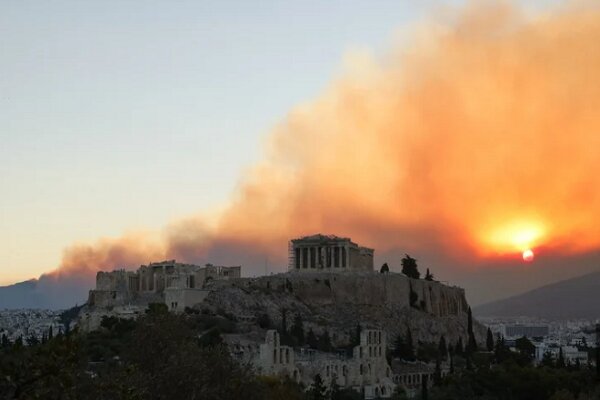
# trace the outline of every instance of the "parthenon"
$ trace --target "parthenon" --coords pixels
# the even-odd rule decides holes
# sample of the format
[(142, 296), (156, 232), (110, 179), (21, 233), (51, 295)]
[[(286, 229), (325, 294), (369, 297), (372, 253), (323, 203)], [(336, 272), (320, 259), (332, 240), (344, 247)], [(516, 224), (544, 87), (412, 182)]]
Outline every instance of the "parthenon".
[(313, 235), (291, 240), (289, 247), (289, 263), (288, 267), (289, 271), (309, 271), (313, 272), (318, 270), (323, 271), (335, 272), (348, 271), (373, 271), (373, 249), (359, 246), (349, 238), (330, 235), (315, 234)]

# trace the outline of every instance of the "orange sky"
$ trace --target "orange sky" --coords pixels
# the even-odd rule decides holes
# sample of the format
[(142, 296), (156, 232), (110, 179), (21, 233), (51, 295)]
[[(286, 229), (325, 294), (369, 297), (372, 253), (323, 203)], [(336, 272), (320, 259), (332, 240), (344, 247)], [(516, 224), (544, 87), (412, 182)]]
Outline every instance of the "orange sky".
[[(318, 98), (294, 108), (274, 130), (267, 143), (264, 160), (245, 173), (231, 201), (210, 223), (202, 216), (174, 222), (158, 234), (137, 234), (67, 249), (60, 271), (109, 269), (169, 257), (197, 261), (255, 262), (267, 256), (283, 270), (288, 238), (319, 232), (341, 234), (383, 252), (394, 248), (421, 254), (434, 250), (450, 259), (462, 257), (467, 265), (485, 265), (528, 249), (571, 255), (597, 249), (600, 244), (600, 113), (600, 10), (591, 6), (564, 7), (551, 13), (531, 17), (508, 5), (473, 5), (456, 13), (448, 13), (415, 29), (412, 42), (394, 48), (381, 60), (362, 54), (349, 54), (344, 74), (331, 83)], [(251, 272), (260, 272), (260, 265), (249, 266)], [(454, 264), (448, 270), (460, 270), (462, 266)]]

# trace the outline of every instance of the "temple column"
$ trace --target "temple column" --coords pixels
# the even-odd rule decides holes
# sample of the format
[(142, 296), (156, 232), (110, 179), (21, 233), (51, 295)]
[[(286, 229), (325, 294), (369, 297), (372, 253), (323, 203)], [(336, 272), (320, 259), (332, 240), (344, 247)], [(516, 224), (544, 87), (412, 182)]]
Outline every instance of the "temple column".
[(318, 268), (322, 269), (324, 266), (322, 262), (321, 251), (321, 247), (318, 246), (316, 252), (316, 260)]
[(302, 247), (302, 252), (301, 250), (302, 256), (302, 264), (303, 268), (307, 269), (308, 267), (308, 250), (306, 247)]
[(345, 250), (344, 248), (345, 254), (345, 266), (346, 268), (350, 268), (350, 257), (349, 246), (345, 246)]

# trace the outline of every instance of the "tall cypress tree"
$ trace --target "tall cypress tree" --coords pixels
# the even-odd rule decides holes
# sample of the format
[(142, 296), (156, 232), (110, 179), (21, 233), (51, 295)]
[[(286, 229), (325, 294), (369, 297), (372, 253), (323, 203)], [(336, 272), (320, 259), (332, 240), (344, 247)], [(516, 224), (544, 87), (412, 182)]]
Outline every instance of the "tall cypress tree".
[(302, 318), (300, 314), (296, 314), (294, 318), (294, 321), (292, 326), (290, 330), (291, 335), (299, 346), (304, 345), (305, 343), (305, 338)]
[(473, 329), (473, 325), (471, 307), (469, 307), (468, 310), (468, 341), (466, 350), (468, 354), (477, 351), (477, 345), (474, 334)]
[(422, 400), (428, 400), (428, 375), (424, 374), (422, 376), (422, 382), (421, 395)]
[(458, 355), (463, 355), (464, 353), (464, 347), (462, 337), (459, 337), (458, 341), (455, 347), (455, 353)]
[(326, 352), (332, 351), (332, 347), (329, 334), (327, 330), (325, 330), (320, 336), (318, 340), (318, 344), (319, 350)]
[(440, 358), (439, 356), (436, 360), (436, 364), (435, 368), (434, 375), (433, 374), (434, 381), (433, 381), (436, 386), (441, 384), (441, 378), (442, 380), (441, 371), (441, 365)]
[(510, 357), (511, 352), (509, 348), (506, 346), (504, 338), (499, 335), (498, 336), (495, 345), (495, 358), (497, 363), (501, 363)]
[(286, 308), (282, 308), (282, 315), (281, 332), (282, 334), (286, 334), (287, 332), (287, 310)]
[(556, 365), (559, 368), (563, 368), (566, 366), (562, 347), (560, 347), (559, 352), (558, 359)]
[(404, 350), (406, 346), (403, 336), (400, 334), (398, 334), (394, 343), (394, 348), (392, 352), (393, 356), (397, 358), (403, 358)]
[(427, 268), (425, 277), (424, 279), (428, 281), (433, 281), (434, 279), (434, 277), (432, 273), (431, 275), (429, 268)]
[(487, 331), (486, 346), (487, 350), (491, 353), (494, 349), (494, 340), (492, 332), (490, 328), (488, 327)]
[(444, 360), (448, 357), (447, 356), (448, 351), (446, 342), (445, 337), (443, 334), (440, 338), (440, 339), (438, 347), (438, 352), (441, 359)]
[(5, 333), (3, 333), (1, 339), (1, 343), (0, 343), (2, 348), (8, 348), (11, 346), (11, 342), (10, 341)]

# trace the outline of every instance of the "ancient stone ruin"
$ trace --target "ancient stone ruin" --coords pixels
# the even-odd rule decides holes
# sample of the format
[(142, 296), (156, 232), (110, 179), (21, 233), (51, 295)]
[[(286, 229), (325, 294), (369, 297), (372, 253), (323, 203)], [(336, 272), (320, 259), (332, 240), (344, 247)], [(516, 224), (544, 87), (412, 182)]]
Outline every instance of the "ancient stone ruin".
[(90, 291), (88, 305), (94, 307), (108, 307), (129, 304), (139, 304), (143, 305), (152, 302), (163, 302), (173, 311), (181, 311), (202, 301), (209, 292), (207, 286), (213, 281), (241, 278), (241, 266), (217, 266), (210, 264), (203, 266), (191, 264), (177, 263), (175, 259), (143, 265), (135, 271), (120, 270), (109, 272), (98, 272), (96, 279), (96, 289)]
[(289, 257), (288, 270), (291, 272), (312, 272), (316, 271), (337, 272), (373, 271), (373, 260), (374, 250), (366, 247), (362, 247), (353, 242), (348, 238), (329, 235), (317, 234), (313, 235), (291, 240), (289, 246)]
[(260, 345), (259, 355), (253, 361), (257, 368), (257, 372), (264, 375), (281, 376), (286, 376), (299, 383), (310, 385), (316, 375), (320, 375), (325, 385), (329, 386), (334, 382), (342, 388), (359, 388), (365, 398), (390, 398), (396, 386), (392, 372), (386, 358), (387, 340), (386, 333), (380, 330), (366, 329), (361, 331), (359, 344), (354, 347), (351, 355), (326, 353), (303, 348), (296, 353), (292, 347), (281, 345), (279, 332), (272, 330), (267, 330), (265, 343)]

